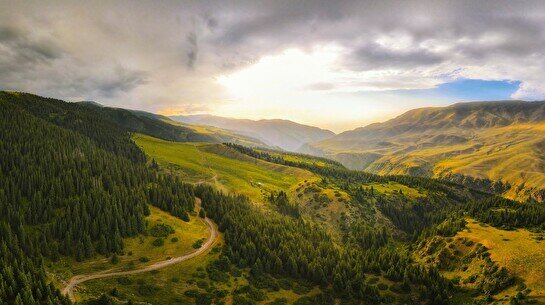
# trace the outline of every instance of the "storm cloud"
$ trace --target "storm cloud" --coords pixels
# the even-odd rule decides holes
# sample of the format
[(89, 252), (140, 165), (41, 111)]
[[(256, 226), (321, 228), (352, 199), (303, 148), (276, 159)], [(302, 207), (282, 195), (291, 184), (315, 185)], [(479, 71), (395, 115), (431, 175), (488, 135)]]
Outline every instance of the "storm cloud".
[(320, 46), (333, 46), (339, 54), (334, 71), (345, 71), (350, 76), (323, 81), (304, 87), (314, 92), (342, 91), (349, 86), (351, 91), (370, 90), (424, 89), (458, 78), (520, 81), (520, 86), (512, 98), (545, 99), (545, 3), (537, 1), (285, 1), (102, 1), (84, 2), (62, 1), (0, 1), (0, 89), (25, 91), (72, 100), (98, 100), (107, 104), (154, 111), (195, 109), (192, 105), (204, 104), (208, 110), (233, 100), (216, 80), (220, 76), (251, 66), (268, 56), (274, 56), (292, 48), (308, 53)]

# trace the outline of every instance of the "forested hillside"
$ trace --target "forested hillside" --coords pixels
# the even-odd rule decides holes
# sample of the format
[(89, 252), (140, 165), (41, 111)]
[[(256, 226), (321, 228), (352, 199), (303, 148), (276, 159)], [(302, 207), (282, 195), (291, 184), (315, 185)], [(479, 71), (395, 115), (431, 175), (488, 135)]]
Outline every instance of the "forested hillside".
[[(44, 275), (39, 262), (43, 256), (55, 260), (61, 255), (73, 256), (78, 260), (83, 260), (96, 254), (120, 253), (123, 248), (123, 238), (144, 232), (144, 218), (149, 212), (148, 202), (183, 218), (193, 209), (194, 202), (192, 189), (183, 185), (175, 178), (160, 174), (146, 165), (144, 155), (132, 142), (127, 132), (76, 105), (20, 93), (1, 93), (0, 100), (0, 156), (0, 215), (2, 225), (3, 253), (8, 251), (10, 255), (2, 255), (2, 279), (0, 299), (12, 302), (22, 299), (18, 304), (35, 304), (58, 300), (67, 303), (55, 290), (46, 285)], [(20, 261), (20, 265), (12, 265), (13, 260)]]
[[(180, 228), (201, 229), (189, 219), (213, 219), (221, 235), (215, 245), (186, 265), (150, 271), (148, 276), (127, 275), (85, 283), (81, 300), (88, 304), (118, 304), (138, 301), (157, 304), (339, 304), (505, 304), (518, 304), (538, 301), (544, 292), (534, 278), (544, 276), (537, 268), (531, 277), (494, 256), (498, 252), (490, 252), (468, 228), (478, 221), (497, 230), (530, 230), (542, 239), (545, 209), (535, 203), (518, 203), (498, 197), (487, 191), (437, 179), (399, 175), (380, 175), (347, 169), (337, 162), (322, 158), (271, 150), (257, 149), (230, 143), (222, 144), (180, 143), (153, 138), (155, 130), (141, 129), (146, 135), (131, 135), (132, 128), (91, 107), (22, 93), (2, 92), (0, 97), (0, 298), (3, 304), (71, 304), (58, 290), (61, 284), (52, 275), (66, 267), (67, 262), (93, 272), (85, 262), (101, 263), (97, 275), (113, 267), (131, 271), (146, 267), (151, 255), (161, 264), (172, 262), (171, 252), (163, 252), (198, 235), (200, 239), (186, 246), (199, 250), (203, 243), (202, 232), (183, 232)], [(138, 253), (149, 253), (145, 256), (131, 258), (133, 250), (125, 252), (128, 243), (138, 246)]]
[(88, 108), (97, 115), (128, 131), (148, 134), (161, 139), (172, 141), (204, 142), (221, 143), (226, 141), (256, 147), (267, 147), (267, 145), (261, 141), (251, 137), (238, 134), (218, 128), (207, 127), (176, 122), (166, 117), (142, 111), (106, 107), (89, 102), (80, 102), (79, 104)]

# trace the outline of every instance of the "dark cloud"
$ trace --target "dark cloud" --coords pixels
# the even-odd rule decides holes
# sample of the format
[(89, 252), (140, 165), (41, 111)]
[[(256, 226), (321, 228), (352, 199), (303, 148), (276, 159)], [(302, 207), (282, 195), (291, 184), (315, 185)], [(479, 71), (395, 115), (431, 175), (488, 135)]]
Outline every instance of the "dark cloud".
[(188, 48), (186, 52), (187, 60), (187, 67), (190, 69), (194, 69), (198, 54), (198, 46), (197, 35), (195, 31), (191, 31), (187, 36)]
[(0, 72), (5, 73), (10, 73), (18, 67), (31, 68), (36, 64), (42, 64), (50, 62), (61, 57), (63, 52), (52, 41), (41, 39), (33, 39), (30, 33), (24, 30), (10, 26), (4, 26), (0, 25)]
[(116, 97), (121, 93), (130, 91), (138, 86), (146, 83), (147, 73), (142, 71), (125, 69), (121, 66), (101, 68), (107, 72), (98, 73), (90, 66), (80, 69), (81, 64), (66, 54), (51, 37), (43, 37), (37, 38), (33, 37), (31, 32), (22, 27), (4, 26), (0, 28), (0, 88), (11, 90), (24, 90), (52, 96), (65, 97), (85, 96), (91, 98), (105, 98)]
[(115, 97), (124, 92), (128, 92), (139, 86), (147, 83), (147, 79), (148, 73), (143, 71), (134, 71), (119, 67), (115, 71), (109, 78), (93, 79), (87, 79), (84, 83), (86, 88), (91, 91), (95, 91), (97, 96), (111, 97)]
[(346, 64), (350, 69), (357, 70), (364, 70), (388, 68), (410, 68), (434, 65), (441, 63), (448, 59), (445, 55), (434, 53), (423, 48), (413, 47), (400, 50), (387, 48), (372, 42), (359, 47), (355, 48), (347, 59)]
[[(309, 50), (318, 45), (334, 45), (343, 49), (338, 68), (361, 72), (388, 70), (394, 71), (374, 81), (375, 88), (418, 87), (421, 81), (449, 77), (468, 77), (490, 79), (506, 78), (523, 81), (521, 87), (533, 94), (545, 96), (545, 22), (545, 3), (541, 1), (472, 1), (468, 0), (452, 1), (327, 0), (307, 1), (278, 0), (270, 1), (239, 0), (235, 1), (144, 1), (88, 2), (56, 1), (46, 2), (0, 1), (0, 85), (5, 89), (26, 90), (41, 94), (57, 95), (61, 98), (85, 97), (113, 101), (125, 99), (161, 101), (161, 105), (175, 104), (181, 107), (199, 100), (214, 101), (223, 98), (214, 81), (215, 77), (252, 64), (264, 56), (277, 54), (288, 48)], [(313, 85), (308, 90), (338, 90), (343, 86), (332, 81)], [(395, 46), (399, 36), (407, 41)], [(159, 107), (150, 101), (145, 107)], [(361, 80), (361, 86), (365, 88), (367, 80)]]

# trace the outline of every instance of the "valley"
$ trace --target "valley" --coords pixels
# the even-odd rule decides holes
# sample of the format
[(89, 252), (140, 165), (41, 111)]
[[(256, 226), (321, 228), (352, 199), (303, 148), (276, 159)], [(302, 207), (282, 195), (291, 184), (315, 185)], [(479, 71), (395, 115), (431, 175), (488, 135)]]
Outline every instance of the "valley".
[(206, 0), (24, 1), (0, 0), (0, 305), (545, 305), (545, 2), (537, 0), (301, 1), (277, 0)]
[(351, 168), (381, 174), (405, 174), (441, 178), (498, 193), (513, 199), (542, 201), (542, 190), (545, 180), (544, 172), (545, 161), (543, 157), (544, 115), (544, 102), (508, 102), (462, 103), (442, 108), (427, 108), (412, 110), (398, 117), (383, 123), (377, 123), (351, 131), (344, 132), (335, 137), (320, 142), (310, 143), (303, 147), (300, 151), (325, 156), (336, 160)]
[[(153, 128), (135, 129), (125, 122), (99, 113), (110, 109), (94, 108), (23, 94), (1, 93), (4, 123), (14, 126), (13, 132), (5, 135), (0, 150), (11, 162), (1, 169), (16, 184), (3, 183), (11, 197), (22, 196), (32, 198), (23, 210), (2, 197), (2, 207), (12, 216), (3, 222), (10, 228), (2, 243), (17, 239), (17, 234), (25, 234), (19, 259), (38, 257), (44, 262), (29, 269), (58, 290), (50, 290), (62, 304), (140, 304), (403, 304), (415, 301), (421, 304), (540, 304), (544, 295), (539, 264), (545, 217), (545, 207), (535, 202), (515, 202), (466, 185), (418, 176), (378, 174), (346, 168), (339, 162), (320, 157), (234, 143), (219, 143), (201, 138), (177, 140)], [(55, 203), (42, 199), (37, 191), (25, 189), (24, 178), (32, 172), (52, 176), (43, 182), (42, 189)], [(63, 147), (59, 154), (48, 154), (48, 162), (41, 162), (43, 150), (26, 147)], [(159, 126), (164, 119), (147, 116), (146, 126)], [(13, 227), (12, 223), (25, 223), (25, 227)], [(69, 171), (63, 176), (56, 176), (57, 171)], [(54, 246), (45, 247), (46, 240)]]

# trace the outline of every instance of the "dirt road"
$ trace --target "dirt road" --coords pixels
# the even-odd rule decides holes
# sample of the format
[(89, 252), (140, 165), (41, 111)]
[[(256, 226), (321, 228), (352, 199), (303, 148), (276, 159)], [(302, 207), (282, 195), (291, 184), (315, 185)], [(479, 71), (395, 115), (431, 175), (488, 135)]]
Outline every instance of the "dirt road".
[(160, 269), (169, 266), (191, 259), (202, 254), (210, 248), (216, 239), (218, 234), (212, 222), (207, 217), (205, 221), (210, 231), (210, 235), (206, 242), (198, 249), (192, 252), (166, 260), (162, 261), (133, 270), (126, 271), (110, 272), (107, 270), (91, 274), (77, 275), (71, 278), (61, 292), (70, 298), (70, 300), (75, 301), (74, 293), (74, 289), (77, 285), (91, 280), (103, 278), (122, 276), (142, 273)]

